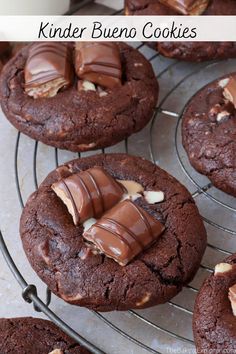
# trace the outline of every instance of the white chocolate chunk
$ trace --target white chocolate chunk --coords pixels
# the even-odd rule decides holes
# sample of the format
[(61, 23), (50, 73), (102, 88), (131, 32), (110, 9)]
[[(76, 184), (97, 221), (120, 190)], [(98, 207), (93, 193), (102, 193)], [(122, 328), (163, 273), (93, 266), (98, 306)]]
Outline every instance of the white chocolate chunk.
[(162, 202), (164, 199), (164, 193), (161, 191), (144, 191), (144, 197), (146, 201), (150, 204), (153, 204)]
[(96, 223), (97, 220), (95, 218), (91, 218), (87, 220), (83, 223), (84, 231), (85, 232)]
[(96, 91), (96, 87), (95, 86), (92, 82), (85, 80), (84, 80), (82, 84), (83, 90), (86, 91)]
[(137, 182), (133, 181), (127, 181), (117, 180), (117, 182), (121, 183), (125, 188), (127, 191), (127, 195), (131, 197), (132, 196), (136, 195), (140, 193), (143, 193), (144, 189), (142, 185)]
[(223, 112), (218, 113), (217, 117), (217, 121), (219, 122), (223, 119), (230, 116), (230, 113), (226, 111), (221, 111)]
[(221, 274), (225, 273), (231, 270), (232, 270), (232, 265), (231, 265), (227, 263), (220, 263), (215, 266), (215, 270), (214, 275)]
[(85, 144), (80, 144), (78, 145), (79, 149), (83, 150), (81, 151), (88, 149), (88, 148), (91, 149), (95, 147), (96, 145), (96, 143), (92, 142), (93, 143)]
[(77, 301), (82, 299), (83, 298), (78, 292), (78, 294), (74, 296), (70, 296), (63, 294), (61, 294), (62, 299), (64, 299), (66, 301)]
[(144, 191), (144, 189), (142, 185), (137, 182), (129, 180), (116, 180), (120, 183), (126, 188), (127, 192), (123, 197), (123, 201), (125, 199), (129, 199), (133, 201), (134, 201), (143, 195), (145, 199), (149, 204), (153, 204), (161, 202), (164, 200), (164, 193), (161, 191)]
[(150, 300), (151, 294), (149, 293), (147, 293), (140, 301), (136, 302), (136, 306), (140, 307), (141, 306), (142, 306)]
[(63, 351), (60, 349), (55, 349), (49, 353), (47, 354), (63, 354)]
[(106, 96), (109, 94), (105, 91), (101, 91), (100, 93), (99, 91), (99, 96), (102, 97)]
[(228, 84), (229, 80), (229, 78), (225, 78), (227, 79), (223, 79), (218, 82), (219, 86), (223, 88)]
[(133, 66), (138, 67), (142, 67), (143, 65), (143, 63), (137, 62), (133, 64), (135, 65)]

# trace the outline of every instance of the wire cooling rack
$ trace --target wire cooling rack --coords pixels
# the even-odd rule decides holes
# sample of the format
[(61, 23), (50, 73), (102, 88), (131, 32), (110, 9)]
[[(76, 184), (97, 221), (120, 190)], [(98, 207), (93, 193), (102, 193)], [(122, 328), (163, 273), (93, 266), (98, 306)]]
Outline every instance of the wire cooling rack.
[[(33, 151), (32, 181), (33, 180), (35, 190), (45, 176), (42, 171), (43, 159), (47, 158), (51, 170), (60, 164), (72, 158), (88, 156), (94, 153), (123, 152), (140, 155), (152, 161), (168, 171), (182, 182), (190, 191), (202, 215), (208, 234), (208, 245), (199, 270), (193, 281), (178, 295), (166, 304), (149, 309), (104, 314), (93, 311), (94, 316), (107, 325), (120, 336), (133, 345), (133, 352), (148, 353), (194, 353), (194, 346), (191, 328), (194, 301), (204, 278), (210, 274), (216, 264), (235, 251), (236, 221), (236, 200), (215, 188), (207, 178), (197, 173), (190, 165), (181, 143), (181, 125), (182, 113), (188, 101), (198, 90), (211, 81), (225, 74), (235, 71), (236, 60), (230, 60), (218, 62), (191, 64), (164, 58), (144, 44), (139, 43), (131, 44), (141, 51), (152, 64), (160, 85), (160, 97), (158, 106), (151, 122), (145, 129), (113, 147), (94, 152), (75, 154), (48, 147), (44, 148), (43, 144), (31, 141), (31, 147)], [(42, 300), (37, 294), (37, 289), (35, 285), (27, 283), (14, 262), (7, 248), (1, 232), (0, 237), (0, 246), (7, 263), (22, 289), (22, 295), (25, 301), (32, 302), (36, 311), (42, 311), (63, 330), (94, 353), (103, 353), (100, 349), (82, 337), (51, 310), (51, 292), (46, 289), (46, 300)], [(25, 147), (24, 141), (26, 137), (18, 132), (15, 145), (14, 162), (15, 183), (21, 206), (23, 207), (27, 196), (23, 190), (20, 176), (24, 167), (19, 161), (19, 154), (27, 155), (28, 151)], [(89, 10), (97, 11), (95, 3)], [(103, 8), (98, 7), (98, 12), (103, 12)], [(44, 157), (42, 157), (41, 149), (44, 149)], [(107, 14), (112, 10), (106, 9)]]

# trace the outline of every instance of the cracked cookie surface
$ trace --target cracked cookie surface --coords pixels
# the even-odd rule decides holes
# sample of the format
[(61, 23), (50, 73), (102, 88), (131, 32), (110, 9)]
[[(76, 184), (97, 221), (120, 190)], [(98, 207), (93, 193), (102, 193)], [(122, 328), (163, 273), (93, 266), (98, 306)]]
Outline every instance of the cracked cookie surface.
[(91, 352), (82, 347), (58, 328), (58, 327), (49, 321), (36, 318), (26, 317), (22, 318), (12, 318), (8, 319), (2, 318), (0, 320), (0, 340), (1, 348), (0, 350), (1, 354), (51, 354), (87, 354)]
[(55, 97), (33, 99), (24, 92), (24, 67), (30, 46), (25, 47), (5, 66), (1, 75), (0, 86), (0, 95), (2, 108), (7, 118), (18, 130), (35, 139), (52, 146), (73, 151), (86, 151), (110, 146), (124, 139), (143, 128), (152, 117), (158, 96), (158, 84), (151, 65), (139, 51), (123, 43), (119, 44), (123, 69), (123, 82), (122, 86), (109, 91), (101, 97), (97, 91), (78, 91), (76, 79), (73, 86), (60, 92)]
[(236, 349), (236, 318), (233, 314), (230, 302), (228, 296), (229, 288), (236, 283), (236, 256), (235, 254), (225, 260), (224, 263), (228, 263), (235, 266), (233, 269), (217, 276), (213, 274), (206, 279), (197, 297), (195, 304), (193, 322), (194, 339), (198, 352), (202, 352), (215, 354), (224, 352), (231, 353), (235, 353)]
[[(218, 59), (223, 59), (232, 57), (236, 57), (236, 42), (230, 42), (174, 42), (168, 41), (170, 42), (159, 42), (153, 43), (154, 47), (164, 56), (188, 61), (200, 61)], [(179, 13), (160, 3), (159, 0), (126, 0), (125, 6), (127, 15), (179, 15)], [(210, 0), (209, 5), (203, 15), (236, 15), (236, 2), (233, 0)]]
[[(122, 154), (101, 154), (81, 159), (74, 160), (51, 173), (40, 186), (38, 191), (31, 195), (22, 214), (20, 228), (21, 236), (26, 254), (33, 268), (54, 293), (68, 302), (100, 311), (123, 310), (134, 308), (143, 308), (166, 302), (180, 291), (194, 276), (198, 268), (206, 246), (206, 233), (201, 217), (189, 192), (174, 178), (152, 163), (141, 158)], [(144, 207), (151, 215), (164, 223), (166, 230), (158, 240), (149, 248), (141, 253), (129, 264), (123, 267), (111, 259), (101, 255), (86, 255), (86, 247), (82, 238), (83, 226), (74, 226), (72, 219), (65, 206), (52, 190), (51, 185), (62, 177), (66, 177), (77, 171), (85, 170), (95, 166), (101, 166), (116, 179), (131, 180), (138, 182), (147, 190), (160, 190), (164, 192), (165, 198), (163, 202), (153, 205), (148, 205), (142, 197), (135, 201)]]
[(219, 85), (220, 81), (231, 76), (228, 75), (211, 83), (199, 91), (190, 101), (183, 115), (182, 126), (182, 134), (183, 144), (192, 165), (197, 171), (207, 176), (216, 187), (231, 195), (236, 196), (236, 111), (233, 107), (226, 103), (223, 94), (223, 88)]

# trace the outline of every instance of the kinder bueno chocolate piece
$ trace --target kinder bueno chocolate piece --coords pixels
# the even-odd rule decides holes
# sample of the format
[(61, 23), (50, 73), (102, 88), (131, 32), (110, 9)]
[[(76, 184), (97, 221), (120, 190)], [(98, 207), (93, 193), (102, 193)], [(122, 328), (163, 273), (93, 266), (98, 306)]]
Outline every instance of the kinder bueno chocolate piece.
[(106, 42), (76, 42), (75, 59), (75, 66), (77, 75), (80, 79), (88, 81), (106, 88), (113, 88), (117, 86), (121, 86), (122, 71), (120, 53), (118, 45), (116, 43)]
[(101, 167), (95, 167), (72, 175), (53, 184), (52, 188), (57, 195), (64, 203), (67, 207), (69, 212), (72, 215), (75, 226), (91, 218), (100, 218), (104, 212), (111, 208), (120, 201), (126, 191), (124, 187), (119, 183)]
[(121, 265), (124, 266), (128, 264), (131, 260), (154, 242), (161, 235), (165, 228), (164, 225), (139, 206), (129, 200), (126, 200), (119, 203), (106, 213), (91, 228), (84, 232), (83, 236), (91, 248), (96, 252), (104, 253), (107, 256), (113, 259)]
[(73, 78), (73, 68), (72, 63), (71, 48), (68, 44), (55, 42), (40, 43), (42, 42), (33, 44), (29, 51), (29, 54), (26, 62), (24, 71), (25, 79), (25, 91), (28, 95), (33, 97), (33, 98), (52, 97), (56, 95), (60, 89), (67, 87), (72, 84)]

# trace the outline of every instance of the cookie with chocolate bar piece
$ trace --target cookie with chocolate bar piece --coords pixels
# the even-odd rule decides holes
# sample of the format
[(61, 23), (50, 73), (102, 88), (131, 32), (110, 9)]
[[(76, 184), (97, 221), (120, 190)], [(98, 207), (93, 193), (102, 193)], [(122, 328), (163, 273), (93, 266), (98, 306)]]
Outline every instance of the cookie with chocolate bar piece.
[(29, 261), (36, 272), (54, 293), (69, 303), (100, 311), (125, 310), (133, 308), (143, 308), (166, 302), (174, 296), (192, 279), (198, 268), (206, 246), (206, 234), (204, 226), (196, 206), (188, 191), (176, 180), (154, 164), (141, 158), (122, 154), (101, 154), (72, 161), (58, 168), (47, 177), (36, 192), (31, 195), (23, 211), (20, 224), (20, 231), (24, 249)]
[(207, 176), (215, 186), (223, 191), (236, 197), (236, 102), (236, 73), (232, 73), (209, 84), (194, 95), (188, 104), (183, 114), (182, 127), (182, 138), (184, 147), (188, 155), (191, 164), (197, 171)]
[(40, 43), (42, 42), (26, 46), (11, 59), (2, 72), (0, 82), (0, 96), (2, 108), (8, 120), (19, 130), (32, 138), (52, 146), (73, 151), (84, 151), (107, 147), (117, 143), (142, 129), (152, 118), (157, 102), (159, 88), (151, 65), (139, 51), (123, 43), (72, 43), (68, 44), (56, 42)]
[[(126, 15), (160, 15), (158, 16), (167, 15), (236, 15), (236, 4), (235, 0), (157, 0), (125, 0), (125, 11)], [(201, 61), (217, 59), (233, 58), (236, 57), (236, 42), (157, 42), (152, 44), (161, 54), (167, 57), (190, 61)]]
[(228, 353), (234, 353), (236, 350), (236, 253), (215, 266), (214, 273), (207, 278), (203, 284), (196, 299), (193, 320), (193, 328), (194, 336), (197, 352), (201, 353), (202, 352), (215, 354), (227, 352)]
[(0, 318), (0, 336), (1, 354), (8, 354), (12, 353), (17, 354), (87, 354), (91, 352), (81, 346), (63, 332), (55, 325), (49, 321), (36, 318), (26, 317), (20, 318)]

